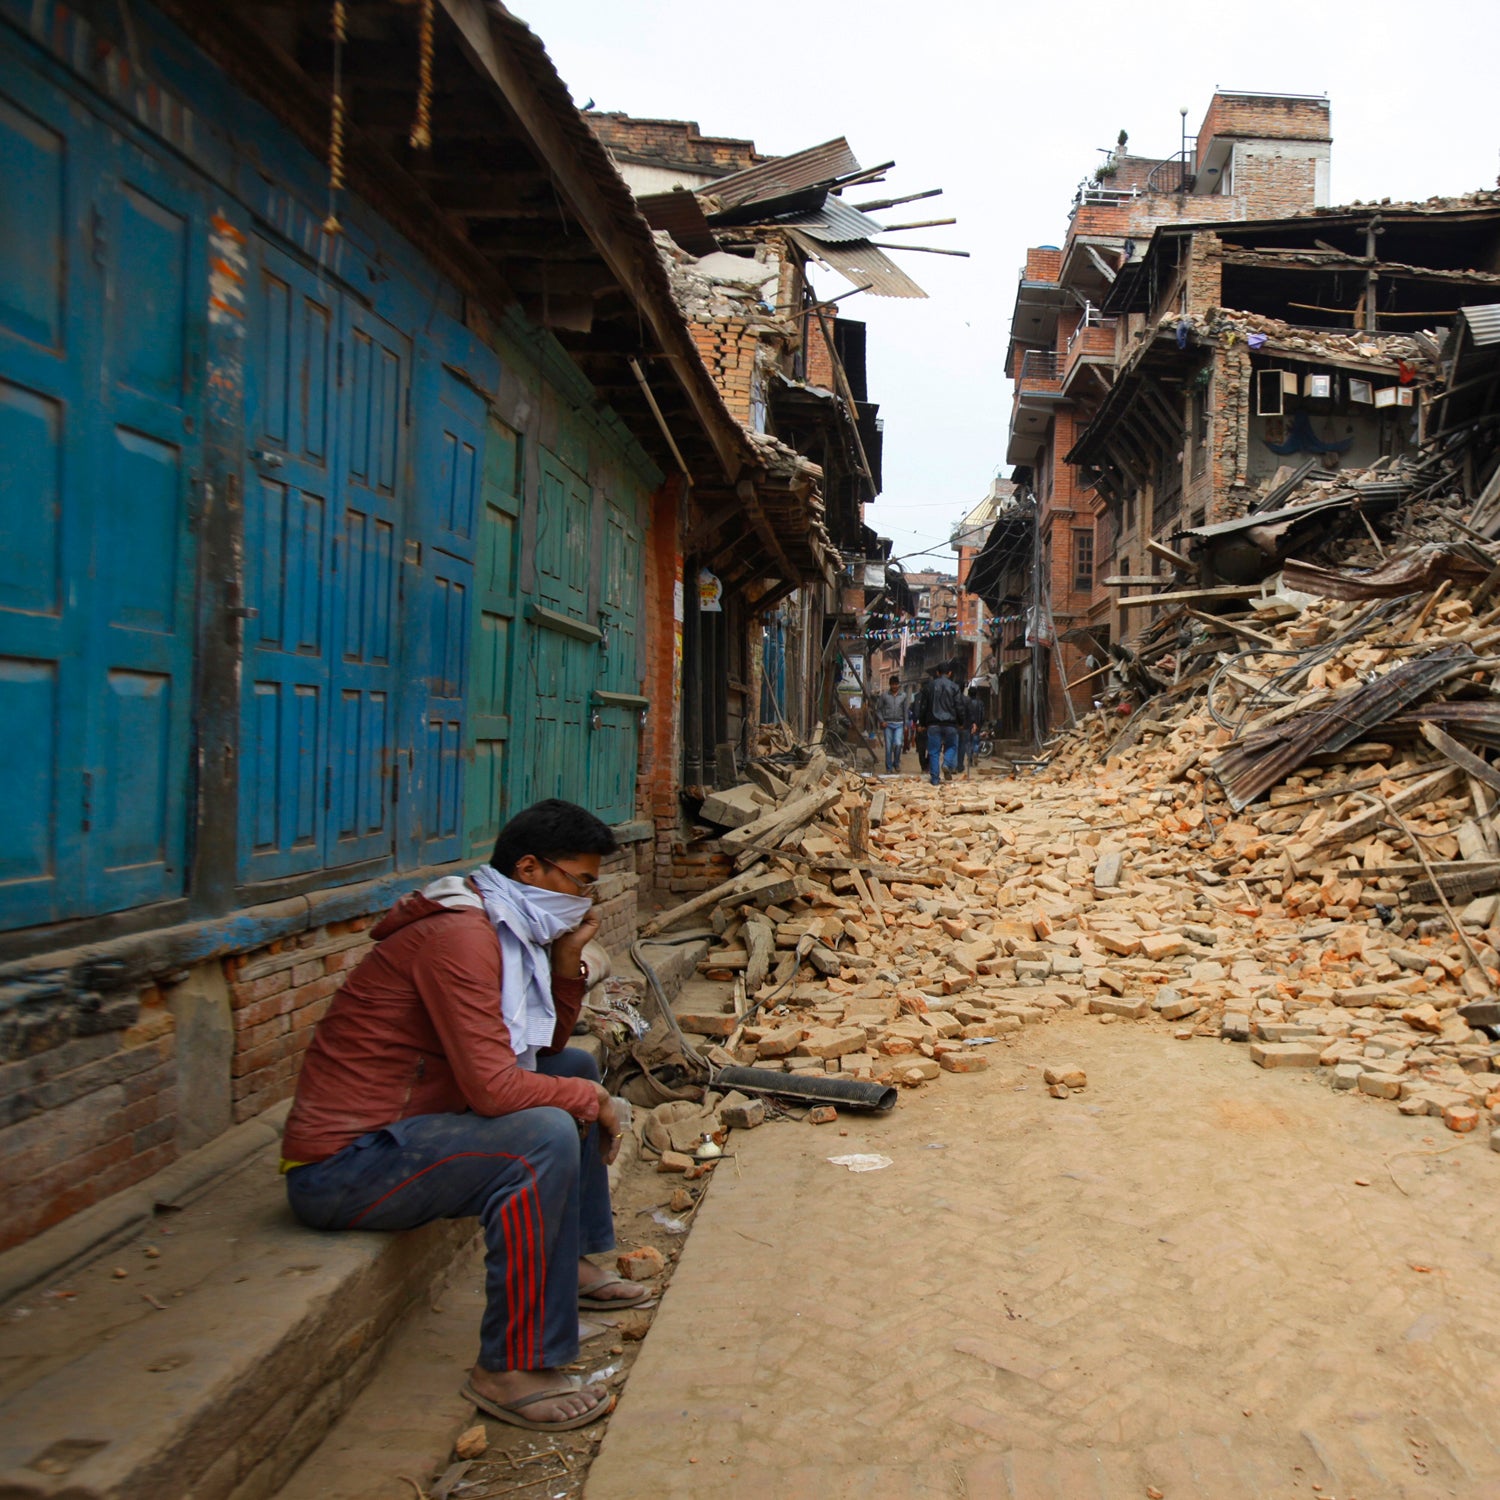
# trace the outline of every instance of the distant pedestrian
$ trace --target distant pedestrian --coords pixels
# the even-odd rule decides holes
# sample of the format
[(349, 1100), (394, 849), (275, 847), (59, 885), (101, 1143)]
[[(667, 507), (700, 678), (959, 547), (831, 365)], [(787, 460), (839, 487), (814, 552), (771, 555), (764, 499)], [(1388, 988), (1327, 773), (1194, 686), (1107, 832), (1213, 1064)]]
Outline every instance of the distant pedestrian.
[(951, 775), (956, 761), (959, 731), (964, 712), (962, 693), (951, 677), (952, 663), (944, 662), (938, 665), (934, 679), (925, 690), (926, 698), (924, 710), (927, 746), (927, 771), (932, 785), (939, 785), (944, 775)]
[(886, 772), (892, 774), (899, 772), (908, 708), (907, 694), (900, 692), (900, 676), (892, 675), (887, 690), (878, 695), (875, 704), (875, 712), (884, 734)]
[(979, 689), (972, 687), (968, 691), (965, 701), (965, 730), (967, 741), (968, 763), (971, 769), (977, 757), (980, 734), (985, 718), (985, 704)]

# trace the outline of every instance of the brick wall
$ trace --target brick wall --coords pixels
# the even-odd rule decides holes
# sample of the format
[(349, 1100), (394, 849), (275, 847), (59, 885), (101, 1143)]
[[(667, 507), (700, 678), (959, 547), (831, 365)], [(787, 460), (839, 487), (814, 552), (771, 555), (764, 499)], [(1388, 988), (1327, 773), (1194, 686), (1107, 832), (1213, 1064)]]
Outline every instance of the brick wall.
[(1206, 231), (1193, 234), (1186, 270), (1187, 310), (1192, 315), (1201, 317), (1222, 305), (1222, 272), (1223, 242), (1216, 234)]
[(124, 1029), (76, 1036), (51, 1049), (0, 1066), (0, 1199), (6, 1206), (0, 1221), (0, 1250), (10, 1248), (165, 1167), (177, 1155), (175, 1042), (171, 1017), (157, 988), (149, 986), (124, 1002), (137, 1012), (136, 1023)]
[(637, 863), (637, 849), (645, 849), (648, 863), (653, 842), (647, 840), (640, 844), (626, 844), (616, 853), (601, 861), (596, 913), (600, 922), (599, 942), (617, 956), (626, 953), (636, 934), (638, 890), (642, 882)]
[(758, 332), (749, 322), (737, 319), (713, 321), (690, 320), (688, 326), (701, 358), (712, 376), (733, 415), (744, 424), (751, 424), (751, 400), (759, 338)]
[[(836, 390), (833, 362), (820, 319), (810, 313), (804, 321), (805, 331), (805, 360), (806, 380), (810, 383), (831, 391)], [(829, 310), (830, 323), (836, 318), (836, 312)]]
[(695, 842), (680, 834), (668, 842), (668, 873), (664, 880), (658, 877), (658, 897), (662, 896), (663, 887), (675, 897), (703, 891), (728, 879), (734, 874), (733, 855), (720, 850), (717, 840)]
[(1228, 93), (1213, 96), (1197, 137), (1198, 158), (1202, 160), (1215, 136), (1321, 142), (1331, 142), (1330, 110), (1328, 100), (1285, 97), (1268, 97)]
[[(1055, 626), (1059, 635), (1087, 618), (1096, 600), (1097, 585), (1082, 589), (1075, 588), (1074, 531), (1085, 531), (1097, 536), (1094, 493), (1078, 488), (1078, 470), (1062, 461), (1087, 423), (1087, 416), (1064, 407), (1054, 419), (1051, 440), (1055, 462), (1051, 467), (1051, 485), (1043, 501), (1042, 527), (1049, 589)], [(1055, 664), (1051, 663), (1048, 692), (1051, 725), (1067, 724), (1067, 701)], [(1071, 643), (1058, 642), (1052, 650), (1060, 653), (1063, 669), (1070, 683), (1087, 670), (1084, 661), (1087, 650)], [(1074, 712), (1082, 712), (1087, 706), (1084, 695), (1073, 693)], [(1099, 565), (1102, 560), (1096, 544), (1094, 578), (1102, 576)]]
[(584, 117), (596, 135), (607, 148), (622, 155), (659, 159), (665, 164), (698, 167), (719, 172), (738, 171), (767, 158), (755, 150), (753, 141), (734, 138), (705, 137), (700, 132), (697, 122), (659, 119), (633, 118), (626, 114), (588, 112)]
[(1257, 143), (1239, 143), (1234, 152), (1234, 178), (1237, 194), (1244, 200), (1246, 218), (1282, 218), (1309, 212), (1318, 202), (1318, 157), (1306, 153), (1277, 150)]
[(1062, 253), (1059, 249), (1039, 247), (1032, 247), (1027, 249), (1024, 277), (1028, 281), (1056, 283), (1061, 273)]
[(1252, 389), (1250, 352), (1245, 345), (1238, 343), (1228, 349), (1216, 349), (1211, 388), (1210, 439), (1210, 467), (1214, 481), (1208, 517), (1210, 523), (1243, 515), (1249, 498), (1247, 462)]
[(643, 692), (651, 701), (641, 739), (637, 786), (637, 816), (655, 829), (655, 843), (642, 871), (644, 887), (655, 887), (670, 877), (671, 843), (681, 819), (679, 713), (681, 693), (682, 624), (675, 617), (675, 597), (682, 570), (679, 536), (680, 482), (674, 477), (653, 495), (651, 526), (647, 538), (642, 625), (646, 639), (647, 671)]
[(234, 1046), (230, 1072), (234, 1120), (244, 1121), (292, 1094), (297, 1072), (315, 1026), (347, 974), (373, 946), (368, 931), (375, 919), (368, 916), (330, 924), (273, 942), (265, 948), (225, 960), (234, 1025)]

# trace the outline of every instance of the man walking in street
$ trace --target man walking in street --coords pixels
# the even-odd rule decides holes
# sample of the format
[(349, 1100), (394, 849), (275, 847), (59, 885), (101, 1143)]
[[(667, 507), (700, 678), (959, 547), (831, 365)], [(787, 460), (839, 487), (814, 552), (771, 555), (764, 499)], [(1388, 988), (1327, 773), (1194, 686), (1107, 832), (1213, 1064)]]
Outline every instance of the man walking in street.
[(965, 734), (970, 772), (977, 758), (979, 738), (985, 715), (985, 704), (979, 689), (970, 686), (965, 698)]
[(888, 689), (877, 696), (875, 707), (876, 716), (883, 729), (885, 749), (885, 767), (888, 774), (899, 773), (908, 703), (906, 694), (901, 692), (899, 676), (892, 675), (889, 680)]
[(959, 693), (957, 726), (958, 730), (955, 751), (945, 759), (947, 766), (956, 775), (963, 775), (966, 771), (969, 739), (968, 734), (967, 702), (959, 685), (958, 674), (961, 663), (956, 659), (949, 663), (949, 673)]
[(578, 1311), (630, 1307), (648, 1295), (584, 1258), (615, 1246), (607, 1174), (622, 1135), (618, 1112), (587, 1053), (565, 1047), (585, 996), (587, 973), (582, 953), (600, 926), (591, 908), (602, 856), (618, 847), (608, 827), (581, 807), (551, 799), (522, 812), (502, 828), (490, 862), (465, 877), (447, 876), (404, 898), (374, 927), (375, 947), (352, 972), (318, 1024), (304, 1062), (282, 1144), (289, 1202), (300, 1220), (315, 1229), (401, 1230), (444, 1218), (478, 1217), (486, 1240), (486, 1308), (480, 1327), (480, 1354), (462, 1393), (490, 1417), (534, 1430), (557, 1431), (585, 1426), (613, 1408), (613, 1395), (560, 1373), (579, 1356)]
[(944, 773), (952, 775), (950, 765), (944, 763), (957, 755), (959, 727), (963, 714), (961, 691), (951, 677), (952, 663), (945, 662), (938, 665), (934, 679), (926, 690), (927, 760), (931, 784), (939, 785)]

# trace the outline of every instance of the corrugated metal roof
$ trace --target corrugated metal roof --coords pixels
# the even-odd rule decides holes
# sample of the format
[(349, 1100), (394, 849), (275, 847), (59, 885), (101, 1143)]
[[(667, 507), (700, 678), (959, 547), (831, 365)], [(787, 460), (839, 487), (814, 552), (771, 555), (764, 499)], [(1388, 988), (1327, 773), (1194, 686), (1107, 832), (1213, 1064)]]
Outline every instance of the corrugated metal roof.
[(710, 228), (697, 198), (692, 192), (683, 189), (638, 197), (635, 204), (653, 229), (667, 232), (681, 248), (698, 257), (714, 253), (718, 248), (718, 243)]
[(883, 227), (874, 220), (837, 197), (829, 194), (820, 210), (812, 213), (795, 214), (776, 218), (776, 223), (803, 230), (806, 234), (824, 244), (844, 244), (871, 239), (875, 234), (883, 233)]
[(926, 298), (926, 292), (880, 250), (865, 242), (829, 245), (806, 236), (802, 231), (793, 229), (788, 232), (806, 253), (823, 261), (853, 284), (864, 288), (878, 296), (906, 298)]
[(1467, 322), (1472, 340), (1475, 345), (1484, 346), (1500, 343), (1500, 303), (1460, 308), (1460, 313)]
[(766, 162), (717, 180), (707, 190), (726, 210), (750, 202), (780, 196), (795, 190), (827, 182), (860, 170), (860, 165), (842, 136), (824, 144)]

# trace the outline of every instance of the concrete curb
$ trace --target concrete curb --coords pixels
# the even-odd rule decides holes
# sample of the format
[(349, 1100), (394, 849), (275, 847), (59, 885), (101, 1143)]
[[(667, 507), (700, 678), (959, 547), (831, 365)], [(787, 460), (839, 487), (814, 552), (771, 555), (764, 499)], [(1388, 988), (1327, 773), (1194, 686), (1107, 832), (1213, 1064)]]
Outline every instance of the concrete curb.
[(0, 1305), (41, 1283), (62, 1276), (140, 1233), (151, 1221), (158, 1206), (180, 1208), (223, 1178), (268, 1144), (279, 1140), (291, 1101), (283, 1101), (183, 1157), (142, 1182), (86, 1209), (24, 1244), (0, 1254)]

